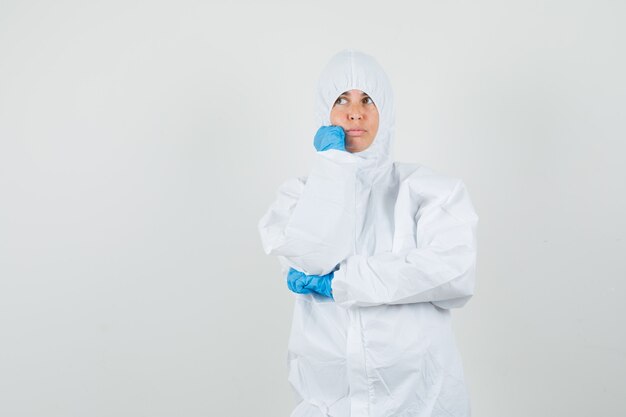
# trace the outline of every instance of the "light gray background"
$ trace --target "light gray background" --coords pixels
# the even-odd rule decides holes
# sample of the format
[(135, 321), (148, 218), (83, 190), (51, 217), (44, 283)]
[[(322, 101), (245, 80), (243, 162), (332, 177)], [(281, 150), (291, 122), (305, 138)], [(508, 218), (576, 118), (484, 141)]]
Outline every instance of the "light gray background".
[(0, 416), (34, 416), (288, 416), (294, 404), (286, 376), (286, 351), (293, 301), (279, 274), (278, 261), (263, 254), (256, 226), (284, 179), (307, 173), (313, 158), (313, 96), (316, 78), (332, 54), (350, 46), (374, 55), (387, 70), (398, 98), (396, 160), (423, 164), (465, 180), (479, 215), (479, 260), (476, 295), (465, 308), (454, 311), (454, 325), (476, 417), (620, 417), (626, 415), (625, 201), (626, 102), (624, 1), (484, 1), (324, 2), (88, 1), (2, 1), (0, 9)]

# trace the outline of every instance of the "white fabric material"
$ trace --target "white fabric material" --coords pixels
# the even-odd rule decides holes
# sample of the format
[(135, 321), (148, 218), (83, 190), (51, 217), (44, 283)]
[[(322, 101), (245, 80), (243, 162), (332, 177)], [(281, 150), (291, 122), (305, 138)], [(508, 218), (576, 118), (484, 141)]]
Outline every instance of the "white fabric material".
[(319, 151), (309, 176), (288, 180), (279, 188), (277, 198), (258, 224), (265, 253), (278, 256), (285, 280), (289, 266), (309, 274), (325, 274), (335, 269), (332, 287), (335, 300), (313, 294), (297, 294), (288, 349), (289, 379), (299, 402), (290, 417), (321, 416), (346, 417), (470, 417), (470, 402), (460, 357), (452, 331), (450, 309), (463, 307), (473, 294), (475, 279), (477, 217), (464, 183), (459, 179), (441, 175), (422, 165), (392, 162), (390, 152), (394, 134), (393, 94), (388, 78), (374, 59), (358, 51), (344, 50), (333, 57), (319, 79), (317, 108), (320, 125), (328, 125), (331, 106), (342, 92), (357, 88), (370, 95), (379, 110), (379, 129), (372, 145), (363, 152), (353, 154), (337, 150)]

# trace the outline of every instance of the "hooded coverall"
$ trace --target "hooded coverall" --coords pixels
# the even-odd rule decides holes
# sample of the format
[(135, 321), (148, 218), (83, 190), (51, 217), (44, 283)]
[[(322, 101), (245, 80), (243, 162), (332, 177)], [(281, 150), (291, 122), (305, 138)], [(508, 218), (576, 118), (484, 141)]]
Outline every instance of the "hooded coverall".
[(379, 127), (373, 143), (363, 152), (350, 153), (334, 149), (318, 152), (309, 176), (290, 179), (280, 186), (275, 200), (258, 224), (264, 251), (278, 257), (285, 278), (290, 267), (311, 275), (323, 275), (335, 270), (332, 285), (334, 299), (314, 294), (296, 294), (288, 351), (289, 381), (299, 402), (290, 417), (470, 417), (470, 403), (461, 361), (451, 326), (451, 309), (463, 307), (473, 295), (475, 281), (477, 216), (464, 183), (459, 179), (439, 174), (421, 164), (392, 162), (390, 152), (394, 131), (394, 101), (390, 83), (384, 71), (372, 57), (356, 50), (344, 50), (334, 56), (323, 71), (318, 83), (316, 108), (319, 125), (330, 125), (330, 110), (340, 93), (354, 89), (368, 93), (379, 111)]

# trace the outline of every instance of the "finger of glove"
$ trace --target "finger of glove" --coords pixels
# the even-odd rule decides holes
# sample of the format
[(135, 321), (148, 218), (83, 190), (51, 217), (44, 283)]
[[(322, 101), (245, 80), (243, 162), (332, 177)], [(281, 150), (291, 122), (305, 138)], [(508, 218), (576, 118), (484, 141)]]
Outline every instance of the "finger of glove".
[(345, 145), (344, 141), (338, 138), (334, 137), (330, 137), (325, 139), (320, 146), (320, 151), (324, 151), (332, 149), (343, 150), (345, 149)]
[(297, 278), (294, 283), (294, 286), (298, 292), (307, 291), (306, 293), (309, 293), (311, 288), (309, 287), (310, 280), (309, 276), (304, 275)]
[(330, 296), (330, 280), (327, 274), (323, 276), (311, 276), (311, 279), (307, 287), (312, 290), (319, 294), (326, 296)]
[(293, 268), (290, 268), (287, 278), (287, 281), (288, 287), (291, 291), (296, 292), (300, 292), (300, 288), (298, 288), (298, 282), (305, 274)]
[(290, 268), (288, 275), (288, 280), (295, 280), (305, 275), (304, 273), (297, 270), (293, 268)]
[(290, 291), (291, 290), (292, 292), (296, 292), (295, 288), (293, 284), (293, 280), (289, 279), (287, 281), (287, 285)]
[(321, 126), (318, 130), (315, 136), (314, 141), (314, 145), (317, 151), (324, 151), (330, 149), (336, 149), (345, 150), (345, 133), (340, 126)]
[(307, 294), (311, 293), (311, 290), (305, 287), (301, 278), (297, 278), (290, 280), (288, 280), (288, 286), (291, 291), (295, 293), (303, 294)]

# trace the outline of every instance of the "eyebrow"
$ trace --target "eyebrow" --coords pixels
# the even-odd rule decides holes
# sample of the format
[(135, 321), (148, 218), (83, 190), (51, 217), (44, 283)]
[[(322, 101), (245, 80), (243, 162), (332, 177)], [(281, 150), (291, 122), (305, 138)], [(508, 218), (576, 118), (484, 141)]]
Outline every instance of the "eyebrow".
[[(349, 91), (344, 91), (346, 92), (341, 93), (339, 96), (349, 95)], [(363, 96), (367, 96), (369, 97), (368, 93), (362, 92), (361, 93), (362, 98)]]

